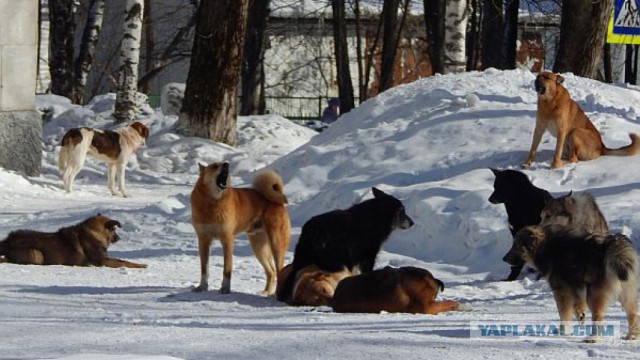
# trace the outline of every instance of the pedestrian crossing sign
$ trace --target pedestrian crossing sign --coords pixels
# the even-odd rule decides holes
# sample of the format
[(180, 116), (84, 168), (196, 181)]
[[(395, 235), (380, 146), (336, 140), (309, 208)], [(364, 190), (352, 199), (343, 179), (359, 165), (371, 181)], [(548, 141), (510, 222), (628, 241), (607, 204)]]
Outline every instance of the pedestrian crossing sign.
[(640, 0), (614, 0), (614, 7), (612, 16), (609, 21), (608, 27), (607, 38), (607, 43), (630, 44), (640, 44), (640, 16), (639, 12), (640, 8)]

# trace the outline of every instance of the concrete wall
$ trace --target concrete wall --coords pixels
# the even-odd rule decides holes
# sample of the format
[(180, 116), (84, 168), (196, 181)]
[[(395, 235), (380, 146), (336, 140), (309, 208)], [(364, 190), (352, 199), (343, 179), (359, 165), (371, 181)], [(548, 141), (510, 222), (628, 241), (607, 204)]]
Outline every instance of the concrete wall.
[(38, 0), (0, 0), (0, 167), (24, 173), (28, 175), (38, 175), (41, 169), (42, 133), (42, 121), (35, 109), (35, 100), (37, 49), (37, 34)]

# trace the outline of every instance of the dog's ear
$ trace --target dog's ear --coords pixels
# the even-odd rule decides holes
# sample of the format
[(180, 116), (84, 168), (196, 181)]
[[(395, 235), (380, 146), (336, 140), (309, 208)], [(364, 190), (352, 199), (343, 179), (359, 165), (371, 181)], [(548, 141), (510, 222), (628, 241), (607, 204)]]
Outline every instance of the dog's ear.
[(110, 229), (114, 229), (116, 226), (121, 228), (122, 227), (120, 222), (116, 220), (109, 220), (105, 225), (106, 228)]
[(556, 76), (556, 82), (559, 84), (563, 84), (565, 79), (560, 75), (558, 74), (556, 74), (557, 78)]
[(204, 169), (205, 170), (206, 167), (207, 166), (200, 163), (198, 163), (199, 169), (199, 173), (203, 173)]
[(562, 204), (565, 210), (570, 213), (575, 213), (576, 209), (576, 206), (575, 201), (571, 196), (571, 191), (570, 193), (562, 198)]
[(489, 168), (496, 177), (500, 172), (501, 174), (501, 171), (497, 169), (491, 168)]
[(375, 198), (381, 197), (381, 196), (385, 195), (385, 193), (375, 187), (372, 187), (372, 191)]

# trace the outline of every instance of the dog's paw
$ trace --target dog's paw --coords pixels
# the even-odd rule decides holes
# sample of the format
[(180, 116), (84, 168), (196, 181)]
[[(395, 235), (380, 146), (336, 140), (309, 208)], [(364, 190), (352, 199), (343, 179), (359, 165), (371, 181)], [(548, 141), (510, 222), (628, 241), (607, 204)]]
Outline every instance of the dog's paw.
[(636, 332), (631, 332), (625, 336), (624, 339), (625, 340), (638, 340), (639, 336), (640, 335)]
[(473, 311), (471, 304), (467, 303), (461, 303), (460, 305), (459, 303), (458, 311), (464, 311), (468, 312)]
[(531, 166), (531, 162), (530, 161), (526, 161), (521, 164), (521, 168), (526, 169), (527, 169)]
[(228, 294), (232, 291), (230, 291), (230, 287), (222, 287), (219, 289), (219, 293), (222, 294)]
[(191, 291), (194, 292), (203, 292), (208, 290), (208, 286), (206, 285), (202, 285), (202, 284), (198, 286), (192, 286)]
[(564, 166), (564, 162), (562, 161), (554, 161), (551, 166), (551, 169), (556, 169), (560, 168)]
[(597, 336), (590, 336), (586, 338), (581, 342), (585, 343), (589, 343), (591, 344), (596, 343), (600, 341), (600, 337), (596, 335)]

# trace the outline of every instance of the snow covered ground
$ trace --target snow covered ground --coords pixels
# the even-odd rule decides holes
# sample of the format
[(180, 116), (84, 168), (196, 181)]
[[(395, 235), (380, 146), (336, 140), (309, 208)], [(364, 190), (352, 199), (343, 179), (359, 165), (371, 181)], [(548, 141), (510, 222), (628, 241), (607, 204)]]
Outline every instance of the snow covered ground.
[[(0, 239), (20, 227), (51, 232), (100, 212), (122, 222), (121, 241), (109, 248), (112, 256), (149, 264), (148, 269), (118, 269), (0, 264), (0, 358), (5, 359), (244, 359), (375, 359), (578, 358), (587, 357), (638, 358), (640, 343), (608, 338), (597, 344), (582, 344), (581, 338), (495, 337), (470, 337), (471, 322), (494, 321), (508, 322), (558, 321), (554, 300), (546, 283), (529, 277), (510, 283), (497, 281), (507, 275), (510, 267), (500, 260), (511, 244), (504, 207), (488, 203), (494, 177), (488, 167), (518, 169), (529, 149), (535, 116), (534, 75), (526, 71), (488, 71), (433, 77), (390, 90), (366, 102), (320, 134), (273, 116), (239, 118), (239, 145), (235, 148), (173, 133), (174, 118), (148, 108), (142, 120), (151, 128), (151, 137), (130, 164), (126, 174), (130, 198), (112, 197), (107, 190), (104, 164), (89, 160), (77, 179), (74, 193), (64, 193), (55, 165), (60, 137), (71, 126), (109, 127), (113, 96), (104, 95), (82, 109), (55, 95), (38, 97), (38, 108), (50, 108), (52, 119), (44, 124), (43, 175), (29, 178), (0, 169)], [(378, 257), (377, 266), (422, 266), (446, 283), (446, 289), (439, 297), (469, 303), (474, 311), (445, 313), (436, 316), (401, 314), (334, 314), (330, 308), (290, 307), (257, 294), (264, 286), (264, 276), (244, 236), (237, 238), (231, 294), (193, 293), (189, 289), (199, 281), (199, 263), (194, 232), (191, 226), (188, 196), (197, 177), (197, 164), (223, 160), (231, 162), (234, 187), (250, 184), (253, 172), (266, 166), (278, 171), (284, 179), (293, 228), (289, 259), (303, 223), (312, 216), (336, 208), (344, 208), (369, 197), (373, 185), (400, 198), (417, 225), (393, 234)], [(555, 140), (546, 134), (535, 164), (525, 172), (535, 184), (559, 196), (569, 191), (590, 191), (596, 198), (613, 231), (626, 233), (640, 250), (640, 157), (622, 158), (607, 157), (549, 170)], [(567, 88), (600, 130), (608, 147), (626, 145), (629, 131), (640, 132), (640, 91), (626, 85), (609, 85), (565, 74)], [(222, 277), (220, 247), (213, 249), (210, 284), (216, 289)], [(621, 322), (622, 333), (627, 329), (622, 307), (613, 303), (606, 319)]]

